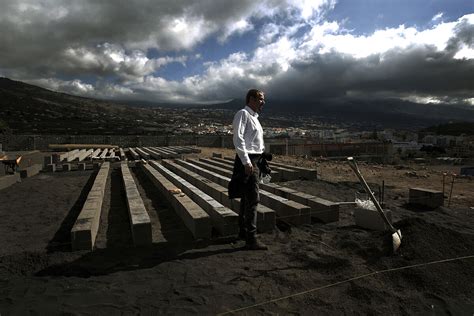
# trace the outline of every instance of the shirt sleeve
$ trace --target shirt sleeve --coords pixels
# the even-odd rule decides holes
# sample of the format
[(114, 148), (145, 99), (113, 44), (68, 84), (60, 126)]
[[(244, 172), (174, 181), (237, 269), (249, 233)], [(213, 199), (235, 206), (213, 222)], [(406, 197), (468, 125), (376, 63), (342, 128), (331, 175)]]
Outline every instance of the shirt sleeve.
[(246, 150), (244, 135), (246, 124), (248, 119), (244, 110), (241, 110), (236, 113), (234, 117), (233, 124), (233, 140), (234, 146), (241, 161), (243, 165), (251, 164), (251, 161)]

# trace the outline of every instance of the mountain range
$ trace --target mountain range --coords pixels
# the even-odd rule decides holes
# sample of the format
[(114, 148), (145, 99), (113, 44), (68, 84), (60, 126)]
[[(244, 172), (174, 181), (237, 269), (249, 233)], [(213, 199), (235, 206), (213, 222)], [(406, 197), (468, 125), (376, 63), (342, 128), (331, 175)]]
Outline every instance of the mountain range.
[[(142, 134), (146, 128), (151, 128), (170, 122), (165, 113), (178, 109), (221, 109), (234, 111), (243, 107), (244, 101), (235, 99), (229, 102), (208, 105), (184, 104), (179, 105), (137, 101), (117, 101), (86, 98), (53, 91), (6, 78), (0, 78), (0, 107), (1, 113), (0, 126), (7, 126), (16, 133), (51, 133), (109, 133)], [(464, 121), (474, 122), (474, 107), (438, 104), (421, 104), (395, 99), (358, 99), (354, 98), (328, 99), (310, 102), (306, 100), (273, 100), (267, 96), (267, 102), (264, 107), (264, 114), (285, 116), (296, 121), (298, 116), (310, 117), (331, 123), (342, 123), (363, 126), (375, 126), (383, 128), (396, 128), (417, 129), (439, 124)]]

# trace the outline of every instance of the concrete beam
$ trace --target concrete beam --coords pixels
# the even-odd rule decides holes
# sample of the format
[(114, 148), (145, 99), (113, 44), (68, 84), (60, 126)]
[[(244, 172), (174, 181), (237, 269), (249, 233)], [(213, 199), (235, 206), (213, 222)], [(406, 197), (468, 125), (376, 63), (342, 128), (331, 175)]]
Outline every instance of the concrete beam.
[(83, 152), (82, 150), (78, 155), (77, 157), (79, 162), (80, 162), (91, 156), (94, 151), (93, 149), (85, 150), (85, 148)]
[(78, 150), (76, 151), (75, 149), (75, 152), (70, 154), (66, 159), (67, 162), (71, 162), (75, 160), (79, 157), (86, 152), (86, 149), (81, 149), (83, 150)]
[(139, 160), (140, 158), (140, 157), (136, 151), (134, 150), (136, 149), (130, 148), (129, 147), (129, 152), (133, 158), (135, 160)]
[(139, 147), (135, 148), (136, 152), (140, 155), (140, 157), (146, 160), (150, 159), (150, 154), (149, 154), (141, 148), (137, 148)]
[[(228, 170), (233, 170), (234, 160), (228, 160), (223, 158), (213, 157), (210, 159), (206, 159), (207, 163), (212, 161), (220, 163), (220, 165), (215, 164), (217, 165), (215, 166), (221, 166), (219, 167), (230, 169)], [(281, 173), (278, 172), (272, 169), (271, 174), (271, 182), (277, 182), (282, 181)]]
[(119, 150), (120, 160), (126, 160), (126, 156), (124, 151), (123, 148), (120, 147)]
[(152, 149), (158, 153), (159, 153), (162, 158), (175, 158), (178, 156), (174, 153), (171, 153), (171, 152), (167, 150), (162, 147), (151, 147), (151, 149)]
[[(191, 183), (198, 188), (225, 206), (233, 210), (237, 215), (240, 211), (240, 199), (231, 200), (228, 196), (228, 191), (227, 187), (222, 186), (170, 160), (162, 160), (162, 164), (167, 168)], [(276, 212), (263, 205), (259, 204), (257, 210), (257, 228), (258, 232), (266, 232), (271, 231), (275, 228)]]
[(182, 220), (185, 225), (193, 235), (197, 239), (203, 238), (207, 239), (211, 237), (211, 231), (212, 229), (211, 220), (209, 216), (202, 208), (183, 193), (174, 193), (178, 188), (174, 185), (156, 170), (148, 164), (141, 165), (145, 173), (154, 184), (162, 193), (171, 205), (177, 214)]
[(103, 149), (103, 150), (99, 156), (99, 159), (105, 159), (108, 153), (109, 149), (107, 148)]
[[(354, 216), (356, 225), (365, 228), (374, 230), (383, 231), (388, 230), (389, 228), (376, 210), (370, 210), (357, 207), (354, 211)], [(392, 214), (390, 210), (383, 210), (386, 216), (390, 223), (392, 223)]]
[(121, 165), (122, 178), (124, 186), (127, 202), (127, 207), (129, 214), (130, 224), (134, 245), (139, 246), (150, 245), (152, 242), (152, 236), (151, 221), (137, 187), (128, 167), (126, 162), (122, 162)]
[(97, 148), (99, 149), (96, 149), (92, 152), (91, 157), (93, 159), (100, 159), (100, 157), (99, 157), (102, 150), (103, 149)]
[(142, 148), (143, 150), (149, 154), (150, 154), (150, 155), (153, 159), (157, 159), (158, 160), (162, 158), (160, 154), (160, 153), (157, 152), (150, 147), (146, 147)]
[(59, 162), (66, 160), (69, 156), (74, 155), (80, 150), (78, 149), (74, 149), (76, 150), (69, 151), (65, 153), (59, 155)]
[(434, 190), (422, 188), (409, 188), (409, 204), (418, 205), (426, 207), (433, 209), (444, 205), (444, 197), (442, 192)]
[(288, 169), (294, 170), (298, 172), (300, 177), (301, 177), (308, 180), (312, 180), (317, 179), (317, 171), (316, 169), (300, 167), (281, 163), (273, 162), (274, 161), (270, 162), (270, 167), (274, 166), (281, 167)]
[(44, 167), (40, 164), (35, 164), (33, 165), (28, 167), (24, 169), (20, 170), (20, 174), (21, 178), (24, 178), (31, 177), (39, 173), (43, 168)]
[(94, 183), (89, 193), (81, 211), (71, 231), (71, 244), (73, 250), (93, 250), (98, 231), (104, 194), (111, 163), (105, 162), (102, 165), (94, 181)]
[[(296, 225), (311, 223), (310, 211), (310, 207), (281, 197), (262, 189), (260, 191), (260, 202), (264, 205), (274, 210), (277, 214), (277, 218), (287, 221)], [(211, 166), (203, 162), (194, 159), (190, 159), (185, 162), (178, 160), (176, 161), (181, 164), (186, 163), (185, 166), (194, 165), (193, 170), (194, 171), (199, 174), (226, 187), (227, 187), (230, 180), (230, 176), (227, 177), (212, 171), (216, 170), (228, 175), (230, 175), (228, 171), (218, 167)]]
[(339, 212), (340, 208), (339, 204), (328, 200), (305, 193), (289, 188), (275, 184), (269, 183), (267, 184), (261, 184), (262, 188), (282, 197), (289, 199), (310, 207), (311, 209), (311, 216), (320, 220), (325, 223), (334, 222), (339, 221)]
[(21, 182), (20, 174), (19, 173), (15, 173), (10, 175), (5, 175), (1, 177), (0, 178), (0, 190), (4, 189), (18, 182)]
[(222, 236), (236, 235), (239, 229), (238, 222), (238, 214), (221, 204), (220, 202), (170, 170), (154, 161), (150, 161), (149, 164), (157, 170), (171, 182), (179, 188), (203, 209), (205, 210), (210, 217), (213, 225)]

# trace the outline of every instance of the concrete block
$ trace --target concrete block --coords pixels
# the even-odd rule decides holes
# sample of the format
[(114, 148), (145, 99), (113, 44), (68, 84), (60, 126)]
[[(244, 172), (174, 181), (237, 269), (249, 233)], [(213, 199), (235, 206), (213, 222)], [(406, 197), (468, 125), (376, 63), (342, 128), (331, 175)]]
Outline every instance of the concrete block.
[[(383, 231), (389, 229), (380, 215), (378, 211), (370, 210), (362, 208), (356, 208), (354, 211), (355, 222), (357, 226), (369, 229)], [(392, 223), (392, 214), (390, 210), (383, 210), (390, 223)]]
[(20, 174), (21, 178), (24, 178), (31, 177), (39, 173), (42, 169), (43, 168), (41, 164), (35, 164), (33, 165), (28, 167), (24, 169), (20, 170)]
[(442, 192), (434, 190), (422, 188), (409, 188), (409, 204), (418, 205), (426, 207), (433, 209), (444, 205), (444, 197)]
[(78, 166), (78, 170), (81, 171), (85, 171), (86, 169), (86, 163), (79, 163)]
[(71, 164), (69, 163), (63, 163), (62, 166), (63, 169), (61, 170), (66, 171), (71, 171)]
[(13, 173), (15, 174), (7, 175), (0, 177), (0, 190), (1, 190), (10, 186), (18, 182), (21, 182), (20, 174), (18, 173)]

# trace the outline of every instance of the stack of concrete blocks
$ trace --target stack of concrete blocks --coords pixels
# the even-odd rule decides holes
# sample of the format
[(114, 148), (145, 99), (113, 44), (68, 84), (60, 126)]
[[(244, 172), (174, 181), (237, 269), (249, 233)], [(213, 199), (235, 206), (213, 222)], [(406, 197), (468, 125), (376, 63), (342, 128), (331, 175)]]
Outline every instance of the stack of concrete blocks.
[(142, 164), (141, 166), (145, 173), (157, 188), (161, 191), (164, 196), (172, 206), (178, 216), (180, 217), (184, 224), (196, 239), (209, 239), (211, 236), (212, 226), (210, 216), (197, 204), (189, 197), (185, 194), (181, 193), (179, 189), (156, 170), (148, 164)]
[(93, 250), (98, 231), (105, 189), (110, 168), (110, 162), (104, 162), (96, 177), (93, 185), (89, 193), (81, 211), (71, 231), (71, 244), (73, 250)]
[(236, 235), (239, 229), (238, 222), (238, 215), (233, 211), (223, 205), (215, 199), (204, 192), (192, 184), (158, 163), (150, 160), (150, 165), (156, 169), (170, 181), (180, 189), (202, 208), (211, 217), (212, 224), (221, 236), (227, 236)]
[(128, 167), (126, 162), (122, 162), (121, 167), (122, 177), (127, 201), (127, 205), (133, 241), (135, 246), (144, 246), (152, 244), (152, 236), (151, 221), (133, 178)]
[(409, 204), (416, 205), (433, 209), (444, 205), (444, 197), (442, 192), (434, 190), (422, 188), (409, 188)]

